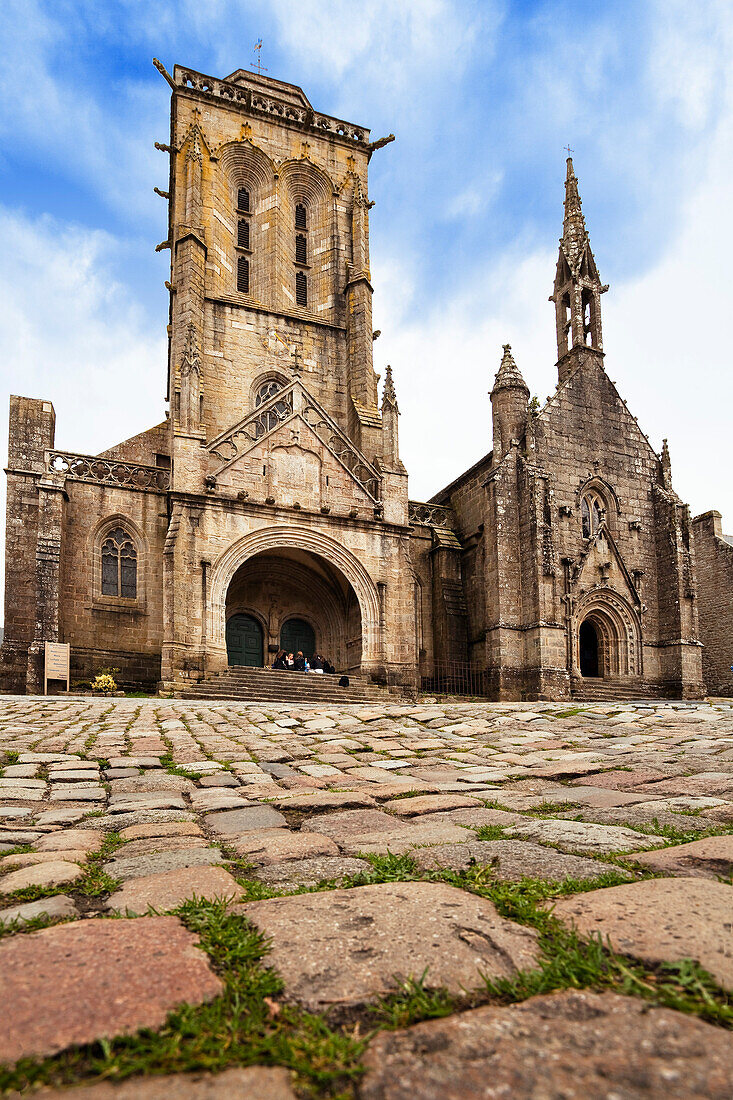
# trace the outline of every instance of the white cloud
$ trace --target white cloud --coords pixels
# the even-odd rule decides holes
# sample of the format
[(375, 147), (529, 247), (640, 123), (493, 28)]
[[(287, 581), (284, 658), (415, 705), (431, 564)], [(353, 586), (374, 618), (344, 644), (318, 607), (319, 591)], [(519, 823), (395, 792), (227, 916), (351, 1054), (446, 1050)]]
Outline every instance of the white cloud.
[[(110, 260), (123, 246), (109, 235), (60, 224), (47, 217), (34, 220), (0, 209), (0, 237), (5, 244), (0, 254), (0, 294), (4, 316), (0, 334), (3, 400), (0, 409), (0, 439), (7, 439), (8, 393), (51, 400), (57, 415), (56, 446), (82, 453), (96, 453), (164, 419), (166, 348), (164, 320), (151, 331), (141, 310), (128, 290), (110, 278)], [(4, 518), (4, 478), (0, 508)]]

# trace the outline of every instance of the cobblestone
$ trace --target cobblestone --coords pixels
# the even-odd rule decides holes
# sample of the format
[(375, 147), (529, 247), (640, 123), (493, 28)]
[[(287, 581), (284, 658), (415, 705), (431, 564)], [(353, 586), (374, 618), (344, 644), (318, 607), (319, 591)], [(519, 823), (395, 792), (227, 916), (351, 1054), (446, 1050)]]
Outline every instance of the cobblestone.
[[(45, 911), (50, 921), (72, 922), (46, 932), (85, 928), (116, 911), (145, 914), (151, 905), (168, 911), (190, 896), (241, 898), (236, 878), (257, 879), (256, 888), (286, 892), (370, 873), (369, 853), (412, 858), (413, 875), (439, 875), (442, 867), (481, 873), (484, 881), (583, 880), (614, 872), (630, 882), (552, 900), (557, 916), (652, 964), (692, 955), (730, 988), (731, 830), (733, 823), (733, 704), (669, 702), (606, 704), (395, 703), (322, 707), (218, 701), (51, 699), (0, 698), (0, 852), (22, 851), (0, 860), (1, 922), (15, 912), (19, 925), (1, 943), (44, 943), (21, 926)], [(276, 898), (244, 905), (243, 911), (276, 938), (265, 963), (280, 968), (293, 998), (324, 1012), (335, 997), (355, 1006), (394, 987), (395, 973), (459, 989), (486, 963), (490, 937), (464, 918), (476, 895), (436, 882), (397, 882)], [(51, 978), (38, 976), (23, 999), (24, 1022), (10, 1020), (6, 1055), (62, 1048), (82, 1035), (54, 1016), (53, 1035), (34, 1019), (46, 1014)], [(702, 1056), (692, 1040), (708, 1027), (671, 1012), (681, 1037), (677, 1058), (704, 1082), (718, 1055)], [(121, 1011), (97, 1005), (85, 1024), (84, 1039), (124, 1033), (137, 1017), (124, 997)], [(625, 1050), (639, 1003), (615, 1007), (607, 997), (600, 1002), (611, 1049)], [(525, 947), (499, 974), (534, 963), (534, 938), (517, 922), (503, 921), (500, 932)], [(61, 951), (53, 955), (53, 983), (76, 990), (78, 959)], [(591, 994), (560, 994), (541, 1003), (558, 1006), (558, 1020), (596, 1002)], [(125, 884), (82, 893), (79, 883), (91, 867)], [(402, 1096), (372, 1068), (364, 1096)], [(517, 1007), (486, 1009), (488, 1031), (520, 1016)], [(16, 901), (6, 895), (30, 877), (46, 898)], [(527, 1080), (538, 1079), (541, 1050), (526, 1052)], [(440, 1033), (463, 1059), (453, 1016)], [(143, 971), (154, 957), (141, 932), (139, 964)], [(372, 1047), (390, 1057), (404, 1048), (380, 1039)], [(70, 881), (48, 879), (59, 865), (69, 868)], [(133, 942), (143, 919), (123, 921)], [(647, 865), (663, 878), (641, 881)], [(441, 913), (440, 935), (430, 921)], [(144, 1019), (162, 1020), (158, 1007)], [(426, 895), (442, 892), (437, 907)]]

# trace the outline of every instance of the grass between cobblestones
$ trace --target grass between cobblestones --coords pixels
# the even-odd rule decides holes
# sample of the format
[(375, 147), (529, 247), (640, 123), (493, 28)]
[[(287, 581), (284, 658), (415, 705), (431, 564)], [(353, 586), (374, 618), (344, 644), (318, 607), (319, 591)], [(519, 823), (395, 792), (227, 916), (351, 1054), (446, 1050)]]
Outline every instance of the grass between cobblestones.
[(200, 937), (200, 942), (225, 985), (224, 994), (208, 1005), (183, 1007), (171, 1014), (162, 1029), (81, 1046), (46, 1060), (24, 1059), (12, 1069), (0, 1069), (0, 1088), (3, 1092), (45, 1084), (60, 1086), (84, 1080), (122, 1080), (130, 1076), (222, 1069), (232, 1065), (283, 1065), (295, 1071), (301, 1097), (345, 1098), (353, 1095), (351, 1085), (361, 1072), (359, 1062), (366, 1040), (330, 1026), (325, 1020), (277, 1000), (282, 990), (281, 978), (263, 962), (268, 950), (267, 941), (241, 917), (227, 912), (225, 903), (193, 900), (175, 910), (185, 925)]

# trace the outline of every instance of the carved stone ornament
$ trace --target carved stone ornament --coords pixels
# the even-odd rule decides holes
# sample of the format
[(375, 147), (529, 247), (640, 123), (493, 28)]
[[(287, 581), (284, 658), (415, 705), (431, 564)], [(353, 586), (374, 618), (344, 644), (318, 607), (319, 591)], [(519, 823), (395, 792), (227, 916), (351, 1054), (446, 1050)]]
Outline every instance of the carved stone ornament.
[(196, 330), (193, 322), (189, 322), (180, 369), (181, 376), (187, 376), (193, 373), (200, 377), (201, 367), (201, 361)]

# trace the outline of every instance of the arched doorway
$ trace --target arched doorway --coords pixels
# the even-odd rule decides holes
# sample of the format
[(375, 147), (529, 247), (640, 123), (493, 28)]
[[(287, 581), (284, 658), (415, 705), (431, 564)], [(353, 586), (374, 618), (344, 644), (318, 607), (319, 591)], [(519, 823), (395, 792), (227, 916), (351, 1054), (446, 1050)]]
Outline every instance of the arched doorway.
[[(362, 622), (359, 602), (350, 583), (339, 569), (319, 556), (295, 547), (281, 547), (256, 554), (236, 569), (226, 592), (226, 624), (246, 619), (255, 620), (264, 625), (264, 641), (265, 662), (269, 664), (278, 648), (310, 657), (317, 651), (323, 653), (339, 671), (356, 671), (360, 669), (362, 657)], [(227, 634), (228, 654), (230, 648)]]
[(579, 659), (581, 675), (585, 677), (599, 677), (599, 645), (597, 632), (591, 620), (587, 619), (581, 624), (579, 632)]
[(610, 589), (593, 591), (579, 602), (573, 626), (573, 665), (576, 675), (613, 679), (643, 675), (642, 662), (641, 629), (637, 613), (619, 594)]
[(212, 668), (223, 667), (226, 658), (225, 623), (234, 614), (241, 613), (255, 616), (263, 623), (266, 660), (278, 649), (282, 624), (290, 618), (302, 618), (313, 626), (318, 647), (339, 669), (363, 672), (379, 666), (383, 659), (379, 592), (377, 587), (359, 558), (342, 544), (323, 532), (307, 528), (283, 526), (263, 528), (245, 535), (230, 545), (213, 566), (211, 577), (207, 649)]
[(316, 646), (315, 633), (310, 624), (301, 618), (290, 618), (283, 624), (280, 634), (280, 647), (295, 654), (302, 652), (306, 658), (312, 657), (315, 652)]
[(228, 664), (232, 666), (262, 667), (264, 662), (263, 653), (263, 631), (261, 625), (253, 616), (239, 613), (231, 615), (227, 620), (226, 627), (226, 640)]

